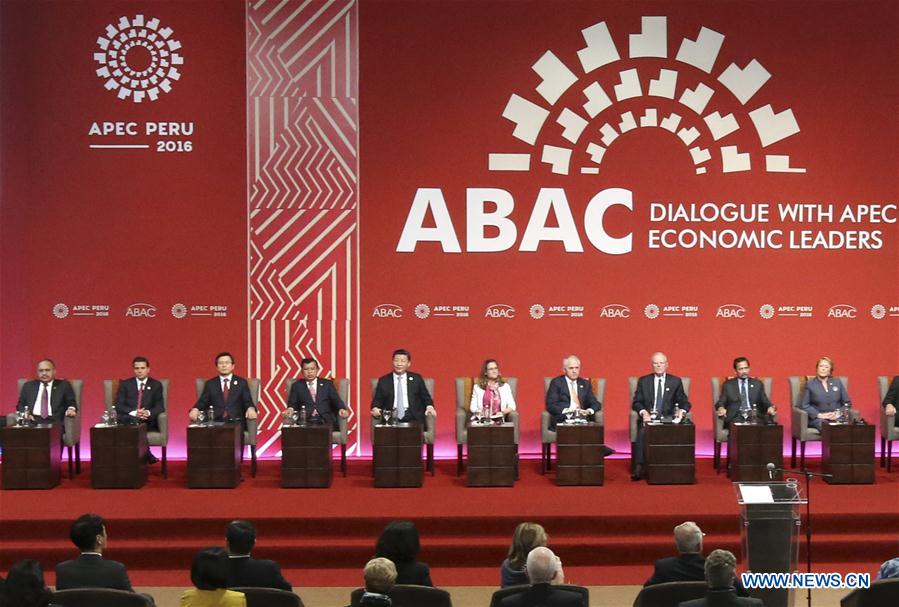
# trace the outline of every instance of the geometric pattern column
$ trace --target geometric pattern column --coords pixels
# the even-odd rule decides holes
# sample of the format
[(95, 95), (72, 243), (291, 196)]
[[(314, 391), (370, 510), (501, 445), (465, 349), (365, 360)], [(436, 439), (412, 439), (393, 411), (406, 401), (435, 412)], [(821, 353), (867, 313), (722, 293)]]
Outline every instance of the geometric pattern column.
[(349, 453), (358, 453), (359, 361), (358, 114), (358, 8), (355, 0), (259, 0), (247, 2), (247, 58), (249, 265), (249, 348), (250, 376), (261, 378), (258, 454), (278, 455), (280, 412), (286, 404), (285, 379), (300, 376), (300, 360), (310, 356), (320, 361), (323, 376), (350, 378)]

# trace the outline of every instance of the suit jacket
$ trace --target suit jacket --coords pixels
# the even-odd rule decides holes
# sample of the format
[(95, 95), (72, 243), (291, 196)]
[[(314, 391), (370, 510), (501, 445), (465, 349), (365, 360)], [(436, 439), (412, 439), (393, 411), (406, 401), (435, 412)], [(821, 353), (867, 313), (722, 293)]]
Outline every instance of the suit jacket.
[(300, 378), (292, 386), (288, 398), (288, 407), (298, 410), (301, 406), (307, 409), (307, 420), (316, 415), (320, 416), (322, 421), (333, 426), (337, 420), (338, 411), (347, 407), (340, 397), (333, 382), (329, 379), (317, 378), (316, 395), (314, 402), (305, 379)]
[(737, 596), (737, 591), (733, 588), (726, 589), (710, 589), (705, 598), (681, 602), (679, 607), (764, 607), (764, 603), (759, 599)]
[(56, 590), (62, 590), (80, 588), (108, 588), (129, 591), (133, 591), (125, 566), (119, 562), (105, 559), (99, 554), (81, 554), (75, 559), (59, 563), (56, 567)]
[[(423, 377), (417, 373), (406, 371), (406, 383), (409, 407), (402, 421), (409, 422), (414, 421), (424, 425), (426, 408), (433, 405), (433, 400), (425, 385)], [(389, 409), (394, 409), (395, 390), (394, 386), (395, 380), (392, 372), (378, 379), (371, 406), (372, 408)]]
[(882, 403), (884, 407), (889, 403), (899, 408), (899, 375), (893, 377), (887, 392)]
[[(120, 380), (119, 386), (114, 403), (115, 411), (120, 418), (133, 421), (137, 418), (129, 414), (137, 409), (138, 395), (137, 379), (133, 377)], [(141, 402), (141, 406), (149, 411), (150, 416), (147, 422), (150, 428), (158, 429), (157, 419), (159, 414), (165, 410), (163, 388), (160, 381), (148, 377)]]
[[(741, 403), (739, 379), (731, 378), (724, 382), (716, 407), (723, 407), (727, 410), (723, 421), (726, 428), (738, 417)], [(763, 420), (769, 407), (773, 407), (766, 394), (763, 382), (757, 378), (751, 377), (748, 380), (748, 399), (751, 406), (755, 406), (758, 417)]]
[(661, 559), (655, 561), (653, 574), (643, 585), (648, 586), (663, 583), (681, 581), (705, 581), (704, 565), (705, 557), (698, 553), (688, 553)]
[[(660, 413), (663, 417), (674, 415), (675, 403), (686, 412), (690, 410), (691, 405), (687, 397), (680, 378), (666, 373), (664, 386), (665, 390)], [(632, 409), (637, 412), (644, 409), (651, 413), (655, 399), (655, 392), (656, 378), (655, 374), (649, 374), (639, 378), (632, 402)]]
[(538, 583), (531, 586), (528, 590), (504, 598), (499, 602), (499, 607), (582, 607), (585, 603), (583, 595), (570, 590), (557, 588), (547, 583)]
[[(52, 383), (49, 401), (51, 412), (51, 417), (61, 424), (64, 420), (65, 412), (70, 406), (78, 409), (74, 391), (71, 384), (66, 379), (55, 379)], [(17, 405), (17, 410), (25, 410), (30, 413), (38, 396), (41, 382), (37, 380), (32, 380), (25, 383), (22, 388)]]
[[(565, 415), (561, 412), (571, 406), (571, 399), (567, 376), (561, 375), (551, 381), (547, 390), (545, 400), (546, 409), (551, 415), (550, 430), (554, 429), (556, 424), (565, 420)], [(593, 394), (590, 379), (580, 377), (576, 380), (578, 397), (582, 409), (592, 409), (600, 412), (602, 405)]]
[(816, 377), (808, 380), (800, 402), (800, 408), (808, 413), (809, 421), (817, 418), (818, 414), (837, 410), (845, 403), (850, 401), (848, 394), (838, 377), (831, 377), (827, 379), (828, 389), (826, 390), (821, 382)]
[(229, 566), (228, 587), (259, 587), (272, 588), (291, 591), (291, 584), (283, 577), (280, 566), (273, 560), (258, 560), (248, 557), (229, 557)]
[(254, 407), (247, 379), (232, 374), (227, 403), (223, 400), (222, 381), (218, 375), (206, 381), (202, 392), (194, 407), (204, 411), (211, 405), (214, 409), (214, 421), (238, 421), (243, 419), (248, 408)]

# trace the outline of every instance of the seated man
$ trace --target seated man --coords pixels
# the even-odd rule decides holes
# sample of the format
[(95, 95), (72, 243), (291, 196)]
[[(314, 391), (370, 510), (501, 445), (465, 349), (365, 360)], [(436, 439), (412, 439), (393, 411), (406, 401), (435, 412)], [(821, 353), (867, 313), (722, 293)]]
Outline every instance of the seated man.
[(717, 415), (723, 419), (724, 428), (728, 428), (738, 417), (742, 407), (755, 410), (757, 417), (761, 420), (767, 415), (772, 420), (776, 411), (774, 406), (768, 399), (763, 382), (756, 378), (750, 377), (750, 364), (746, 357), (734, 358), (733, 367), (736, 373), (736, 377), (729, 379), (722, 385), (720, 395), (716, 405)]
[(394, 586), (397, 575), (397, 571), (393, 562), (383, 557), (372, 558), (365, 566), (363, 573), (364, 577), (365, 591), (360, 600), (359, 605), (381, 607), (389, 607), (393, 604), (388, 594)]
[(304, 358), (301, 363), (303, 379), (294, 383), (291, 388), (288, 399), (288, 406), (284, 413), (288, 416), (301, 409), (306, 410), (306, 423), (323, 423), (337, 428), (337, 417), (347, 417), (349, 412), (345, 404), (338, 395), (334, 382), (328, 379), (318, 377), (319, 369), (318, 362), (313, 358)]
[(705, 598), (681, 602), (679, 607), (764, 607), (764, 603), (759, 599), (737, 596), (737, 591), (734, 584), (736, 577), (735, 573), (736, 561), (735, 557), (731, 552), (719, 549), (711, 552), (704, 565), (705, 579), (708, 585), (708, 592)]
[(602, 405), (594, 396), (589, 379), (580, 379), (580, 370), (581, 364), (579, 358), (574, 355), (570, 355), (563, 360), (563, 375), (554, 378), (550, 383), (546, 393), (545, 405), (547, 410), (551, 415), (550, 430), (555, 430), (556, 424), (564, 421), (569, 413), (592, 420), (595, 413), (601, 410)]
[(404, 349), (397, 349), (392, 356), (393, 372), (379, 378), (373, 397), (370, 411), (373, 418), (380, 418), (384, 409), (393, 411), (395, 419), (399, 422), (415, 422), (425, 426), (425, 416), (436, 416), (436, 411), (430, 394), (421, 375), (407, 370), (411, 367), (411, 353)]
[(547, 547), (536, 547), (529, 552), (526, 563), (526, 568), (530, 582), (530, 588), (526, 591), (505, 597), (499, 603), (499, 607), (536, 607), (540, 606), (565, 607), (581, 607), (586, 605), (585, 595), (571, 590), (553, 587), (564, 583), (564, 575), (560, 559)]
[(636, 439), (632, 449), (632, 480), (640, 480), (643, 476), (644, 424), (650, 422), (654, 417), (658, 419), (671, 418), (676, 422), (680, 422), (691, 407), (680, 378), (667, 373), (668, 359), (664, 353), (656, 352), (651, 356), (652, 373), (639, 378), (632, 401), (632, 410), (639, 414)]
[(26, 382), (21, 389), (16, 409), (27, 414), (28, 419), (39, 423), (56, 424), (62, 424), (65, 417), (74, 417), (77, 413), (77, 403), (72, 385), (65, 379), (55, 379), (56, 373), (55, 363), (49, 359), (43, 359), (37, 362), (37, 379)]
[(280, 566), (273, 560), (254, 560), (250, 554), (256, 542), (256, 531), (254, 527), (249, 521), (240, 520), (230, 522), (226, 529), (227, 548), (229, 555), (228, 587), (265, 587), (291, 591), (291, 584), (283, 578)]
[(243, 419), (256, 419), (257, 413), (250, 393), (248, 381), (244, 378), (234, 375), (233, 371), (235, 364), (233, 356), (228, 352), (222, 352), (216, 356), (215, 361), (219, 376), (210, 379), (205, 383), (204, 388), (195, 405), (190, 409), (189, 418), (193, 423), (197, 421), (200, 410), (206, 411), (209, 407), (213, 408), (214, 420), (206, 420), (211, 421), (242, 422)]
[[(158, 417), (165, 409), (163, 389), (161, 382), (150, 377), (150, 365), (148, 359), (138, 355), (132, 362), (134, 377), (120, 380), (118, 390), (115, 397), (114, 406), (119, 423), (146, 423), (148, 431), (159, 432)], [(146, 457), (147, 462), (151, 464), (156, 463), (157, 459), (150, 451), (148, 446)]]
[(103, 519), (96, 514), (86, 514), (79, 517), (72, 525), (70, 535), (72, 541), (82, 553), (75, 559), (59, 563), (56, 567), (56, 590), (80, 588), (107, 588), (128, 591), (133, 591), (125, 566), (120, 562), (103, 559), (103, 553), (109, 541)]

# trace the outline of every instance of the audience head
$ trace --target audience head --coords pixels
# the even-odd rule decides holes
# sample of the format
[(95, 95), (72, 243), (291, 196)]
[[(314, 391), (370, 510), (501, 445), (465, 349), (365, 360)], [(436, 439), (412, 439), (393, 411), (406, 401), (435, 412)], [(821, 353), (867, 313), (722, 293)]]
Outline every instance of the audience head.
[(376, 556), (386, 558), (396, 563), (404, 563), (416, 560), (420, 549), (419, 535), (414, 523), (410, 521), (394, 521), (389, 523), (380, 536), (376, 545)]
[(226, 532), (226, 536), (228, 551), (231, 555), (241, 556), (250, 554), (256, 542), (256, 531), (251, 522), (244, 520), (234, 520), (227, 525)]
[(228, 587), (229, 562), (227, 552), (221, 547), (209, 547), (199, 551), (193, 561), (191, 569), (191, 580), (195, 587), (202, 590), (214, 590)]
[(674, 537), (676, 546), (679, 552), (683, 554), (696, 553), (701, 553), (704, 534), (695, 522), (687, 521), (674, 528)]
[(548, 542), (548, 537), (543, 527), (537, 523), (523, 522), (518, 525), (513, 534), (512, 543), (507, 554), (511, 569), (519, 570), (524, 569), (528, 555), (534, 548), (539, 547), (546, 546)]
[(876, 578), (878, 580), (882, 579), (899, 578), (899, 557), (897, 557), (886, 561), (881, 565)]
[(733, 553), (726, 550), (716, 549), (711, 552), (705, 561), (705, 575), (708, 586), (713, 589), (720, 589), (732, 587), (734, 585), (735, 577), (736, 559)]
[(93, 514), (84, 514), (74, 521), (70, 529), (70, 537), (73, 543), (83, 552), (93, 551), (100, 552), (105, 548), (107, 537), (104, 520), (99, 515)]
[(549, 549), (545, 547), (536, 547), (528, 553), (526, 564), (526, 568), (531, 584), (546, 583), (554, 581), (558, 576), (560, 569), (560, 561), (556, 555)]
[(39, 561), (29, 559), (17, 562), (10, 568), (0, 599), (0, 604), (4, 607), (42, 607), (49, 604), (52, 596), (50, 590), (46, 587), (42, 570)]
[(364, 568), (364, 581), (366, 591), (381, 594), (388, 594), (395, 584), (397, 573), (396, 567), (392, 561), (386, 558), (381, 557), (377, 557), (368, 561)]

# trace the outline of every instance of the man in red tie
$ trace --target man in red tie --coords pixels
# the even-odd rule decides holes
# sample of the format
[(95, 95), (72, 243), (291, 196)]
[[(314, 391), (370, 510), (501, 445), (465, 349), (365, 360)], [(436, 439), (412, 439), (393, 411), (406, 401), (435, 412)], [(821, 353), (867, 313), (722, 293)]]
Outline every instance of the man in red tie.
[(192, 422), (197, 421), (200, 410), (206, 411), (209, 407), (213, 408), (214, 421), (241, 422), (245, 419), (257, 419), (257, 412), (251, 396), (247, 379), (234, 375), (233, 371), (235, 364), (234, 357), (228, 352), (221, 352), (214, 359), (219, 374), (205, 383), (204, 388), (195, 405), (190, 409), (189, 417)]
[[(115, 410), (119, 423), (147, 423), (147, 432), (159, 432), (158, 417), (165, 409), (164, 394), (161, 382), (150, 377), (150, 364), (147, 358), (142, 356), (136, 356), (132, 362), (134, 377), (120, 380), (114, 403)], [(157, 459), (150, 451), (148, 446), (146, 461), (151, 464), (156, 463)]]
[(305, 358), (301, 360), (302, 377), (292, 385), (288, 399), (288, 407), (284, 414), (289, 415), (295, 412), (299, 413), (300, 408), (305, 408), (307, 423), (315, 423), (328, 424), (336, 428), (337, 422), (337, 417), (347, 417), (349, 412), (345, 404), (340, 397), (332, 380), (318, 377), (320, 369), (317, 361), (313, 358)]
[(49, 359), (43, 359), (37, 362), (37, 379), (25, 383), (22, 387), (16, 409), (25, 412), (29, 419), (44, 423), (54, 423), (62, 424), (65, 416), (74, 417), (77, 412), (77, 403), (72, 385), (66, 379), (55, 379), (56, 369), (54, 362)]

